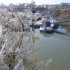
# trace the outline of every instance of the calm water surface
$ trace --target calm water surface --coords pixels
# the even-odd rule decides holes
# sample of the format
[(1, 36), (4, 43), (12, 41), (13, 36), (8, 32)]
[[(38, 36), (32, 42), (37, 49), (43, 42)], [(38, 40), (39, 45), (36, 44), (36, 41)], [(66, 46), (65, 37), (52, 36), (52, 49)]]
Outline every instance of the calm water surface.
[(44, 33), (40, 33), (39, 29), (35, 29), (35, 32), (34, 32), (36, 36), (38, 39), (39, 44), (42, 46), (38, 51), (41, 58), (41, 60), (53, 59), (53, 60), (49, 66), (49, 70), (70, 70), (70, 33), (69, 31), (66, 35), (55, 33), (50, 34)]

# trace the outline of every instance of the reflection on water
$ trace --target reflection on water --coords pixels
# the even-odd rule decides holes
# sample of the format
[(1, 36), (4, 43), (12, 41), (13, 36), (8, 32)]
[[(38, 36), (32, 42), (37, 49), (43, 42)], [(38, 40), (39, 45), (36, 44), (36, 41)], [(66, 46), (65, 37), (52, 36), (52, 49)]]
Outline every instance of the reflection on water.
[(38, 40), (40, 44), (40, 45), (43, 47), (38, 50), (40, 56), (42, 60), (53, 59), (53, 60), (49, 67), (49, 70), (70, 70), (70, 32), (69, 32), (66, 34), (50, 33), (52, 34), (44, 33), (42, 33), (38, 30), (40, 29), (35, 29), (35, 33), (34, 31), (36, 37), (40, 38)]
[(42, 32), (44, 33), (40, 32), (41, 35), (45, 37), (49, 37), (53, 35), (53, 33), (46, 33)]

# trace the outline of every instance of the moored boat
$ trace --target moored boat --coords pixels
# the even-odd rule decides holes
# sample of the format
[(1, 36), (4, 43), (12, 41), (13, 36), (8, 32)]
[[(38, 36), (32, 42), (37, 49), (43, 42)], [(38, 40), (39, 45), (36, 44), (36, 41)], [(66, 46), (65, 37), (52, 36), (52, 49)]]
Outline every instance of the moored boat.
[(47, 22), (42, 26), (40, 28), (41, 33), (42, 31), (47, 32), (52, 32), (53, 30), (54, 24), (50, 23), (51, 22)]
[(44, 27), (42, 25), (40, 28), (40, 32), (44, 32)]
[(63, 28), (59, 27), (59, 28), (54, 30), (54, 32), (61, 34), (66, 34), (67, 32), (67, 30)]

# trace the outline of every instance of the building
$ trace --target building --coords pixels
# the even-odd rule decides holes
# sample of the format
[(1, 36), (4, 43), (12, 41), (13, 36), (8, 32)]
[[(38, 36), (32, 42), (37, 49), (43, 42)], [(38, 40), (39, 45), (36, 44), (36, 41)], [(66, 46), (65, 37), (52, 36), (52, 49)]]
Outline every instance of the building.
[(66, 8), (70, 8), (70, 3), (61, 3), (61, 5), (60, 3), (61, 7)]
[(60, 16), (64, 19), (70, 19), (70, 8), (66, 8), (68, 9), (61, 9), (60, 12)]

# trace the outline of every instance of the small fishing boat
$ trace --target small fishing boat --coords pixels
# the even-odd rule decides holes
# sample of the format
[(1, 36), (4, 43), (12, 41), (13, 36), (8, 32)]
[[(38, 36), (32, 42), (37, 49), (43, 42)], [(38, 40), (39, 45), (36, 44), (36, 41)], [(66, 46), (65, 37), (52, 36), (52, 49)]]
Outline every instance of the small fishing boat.
[(50, 23), (51, 22), (46, 22), (43, 27), (42, 25), (40, 28), (41, 33), (42, 31), (47, 32), (52, 32), (53, 30), (54, 24)]
[(67, 32), (67, 30), (63, 28), (59, 27), (59, 28), (54, 30), (54, 32), (61, 34), (66, 34)]
[(44, 32), (44, 27), (42, 25), (40, 28), (40, 32)]
[(55, 25), (49, 22), (46, 22), (45, 27), (45, 31), (48, 32), (52, 32), (53, 30), (53, 26)]

